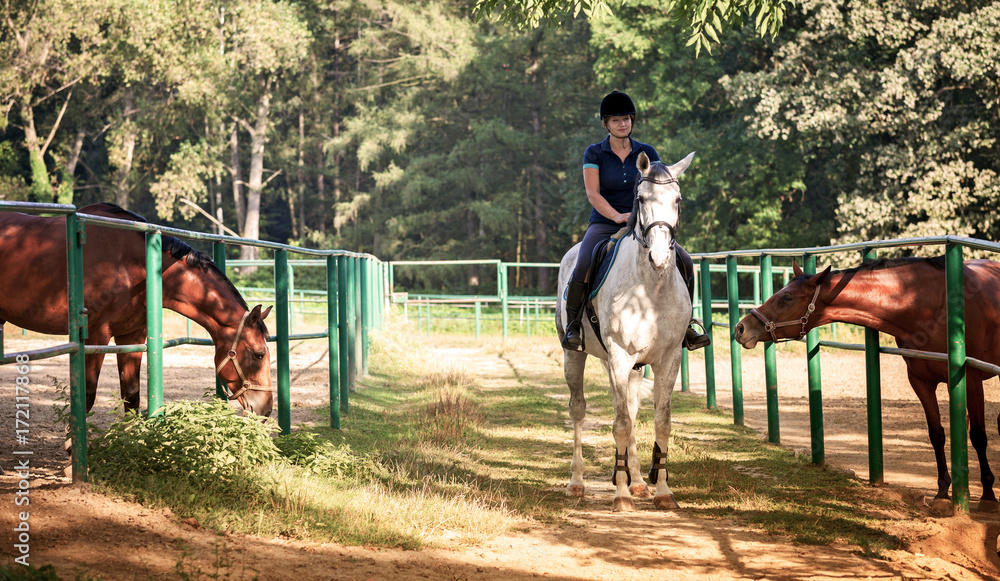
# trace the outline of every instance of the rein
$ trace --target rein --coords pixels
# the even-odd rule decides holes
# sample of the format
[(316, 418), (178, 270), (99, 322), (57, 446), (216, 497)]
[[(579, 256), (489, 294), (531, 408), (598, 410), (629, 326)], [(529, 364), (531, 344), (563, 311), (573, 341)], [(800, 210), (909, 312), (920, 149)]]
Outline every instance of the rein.
[[(647, 239), (648, 234), (651, 229), (658, 226), (662, 226), (667, 228), (671, 236), (669, 248), (672, 252), (674, 248), (676, 240), (676, 226), (665, 221), (655, 221), (644, 226), (641, 222), (641, 213), (636, 215), (636, 223), (642, 235), (637, 234), (635, 229), (632, 230), (632, 234), (642, 247), (648, 250), (649, 246)], [(658, 185), (666, 185), (679, 182), (676, 178), (670, 176), (668, 171), (668, 178), (661, 180), (645, 177), (640, 174), (636, 183), (636, 190), (643, 181)], [(642, 200), (637, 196), (637, 205), (641, 206)]]
[(236, 399), (246, 410), (247, 406), (243, 398), (243, 394), (247, 391), (271, 391), (270, 387), (257, 385), (252, 384), (246, 377), (238, 361), (235, 349), (240, 339), (246, 320), (251, 311), (247, 311), (243, 316), (239, 325), (232, 345), (225, 359), (217, 368), (217, 374), (221, 373), (222, 369), (230, 362), (232, 362), (242, 383), (241, 389), (234, 391), (229, 387), (226, 381), (222, 382), (226, 391), (232, 394), (227, 396), (230, 401)]
[[(808, 305), (805, 313), (800, 319), (778, 323), (769, 320), (756, 308), (751, 309), (750, 313), (756, 317), (764, 326), (765, 331), (769, 333), (774, 343), (786, 342), (796, 340), (801, 340), (807, 333), (806, 328), (809, 318), (815, 310), (815, 306), (822, 286), (818, 284), (811, 301)], [(801, 324), (801, 329), (798, 337), (794, 338), (778, 339), (775, 334), (775, 329), (782, 327), (795, 325), (796, 324)]]

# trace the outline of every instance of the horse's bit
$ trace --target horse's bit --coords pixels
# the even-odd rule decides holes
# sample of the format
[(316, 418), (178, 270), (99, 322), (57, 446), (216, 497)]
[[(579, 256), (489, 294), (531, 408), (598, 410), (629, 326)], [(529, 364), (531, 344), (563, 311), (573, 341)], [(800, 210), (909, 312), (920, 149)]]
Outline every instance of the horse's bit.
[(227, 383), (223, 381), (226, 391), (231, 391), (232, 395), (227, 396), (229, 400), (237, 400), (246, 409), (247, 407), (242, 398), (243, 394), (247, 391), (271, 391), (270, 387), (257, 385), (252, 384), (246, 377), (238, 361), (235, 348), (239, 341), (246, 321), (251, 311), (247, 311), (243, 316), (236, 332), (232, 346), (225, 359), (217, 368), (217, 375), (231, 360), (242, 383), (242, 387), (238, 390), (234, 391), (230, 389)]
[[(671, 236), (669, 249), (673, 251), (676, 240), (676, 226), (664, 221), (655, 221), (643, 227), (641, 223), (641, 212), (636, 217), (636, 224), (639, 228), (641, 232), (641, 236), (636, 234), (634, 228), (632, 234), (644, 249), (650, 249), (646, 239), (649, 231), (656, 226), (663, 226), (667, 228)], [(637, 180), (636, 185), (637, 191), (639, 185), (644, 181), (659, 185), (667, 185), (673, 183), (678, 183), (677, 179), (671, 176), (668, 171), (668, 179), (660, 180), (650, 178), (640, 175)], [(637, 194), (637, 202), (640, 207), (642, 203)], [(636, 207), (637, 213), (640, 208)]]
[[(814, 312), (816, 303), (822, 286), (818, 284), (811, 301), (808, 305), (805, 313), (800, 319), (778, 323), (771, 322), (756, 308), (751, 309), (750, 313), (756, 317), (764, 326), (765, 331), (771, 334), (772, 342), (776, 343), (802, 339), (807, 333), (805, 328), (808, 322), (810, 315)], [(775, 329), (796, 324), (801, 324), (801, 329), (798, 337), (794, 338), (778, 339), (775, 334)]]

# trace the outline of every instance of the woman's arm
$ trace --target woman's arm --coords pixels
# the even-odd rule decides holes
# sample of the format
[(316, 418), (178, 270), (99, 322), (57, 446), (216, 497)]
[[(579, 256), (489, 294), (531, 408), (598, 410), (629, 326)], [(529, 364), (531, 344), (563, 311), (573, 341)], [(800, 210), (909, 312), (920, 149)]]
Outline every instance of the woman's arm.
[(597, 212), (606, 218), (616, 223), (621, 224), (626, 223), (630, 216), (630, 213), (621, 213), (614, 209), (600, 193), (600, 186), (599, 169), (591, 167), (584, 167), (583, 170), (585, 187), (588, 200)]

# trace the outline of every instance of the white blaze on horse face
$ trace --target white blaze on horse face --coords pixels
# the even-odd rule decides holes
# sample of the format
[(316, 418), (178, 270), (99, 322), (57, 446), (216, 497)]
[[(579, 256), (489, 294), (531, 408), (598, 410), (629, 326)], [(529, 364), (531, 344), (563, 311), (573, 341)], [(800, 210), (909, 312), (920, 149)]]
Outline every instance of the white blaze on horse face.
[[(676, 227), (679, 221), (680, 191), (676, 183), (662, 185), (645, 182), (640, 188), (640, 217), (639, 224), (653, 224), (657, 222), (665, 223)], [(654, 267), (659, 270), (667, 268), (671, 263), (674, 252), (673, 247), (674, 238), (670, 228), (664, 225), (653, 225), (646, 234), (646, 240), (649, 247), (649, 257)]]

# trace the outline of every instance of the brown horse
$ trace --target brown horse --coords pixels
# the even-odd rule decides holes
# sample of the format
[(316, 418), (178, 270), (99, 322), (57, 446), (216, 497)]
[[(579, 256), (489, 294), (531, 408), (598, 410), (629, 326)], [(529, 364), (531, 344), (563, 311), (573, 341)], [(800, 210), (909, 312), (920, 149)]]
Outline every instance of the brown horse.
[[(857, 268), (831, 273), (830, 268), (812, 276), (806, 275), (794, 264), (794, 279), (739, 322), (735, 330), (735, 338), (744, 348), (751, 349), (760, 341), (797, 339), (813, 328), (832, 322), (844, 322), (864, 326), (893, 336), (900, 348), (947, 353), (947, 308), (944, 257), (871, 261)], [(964, 264), (964, 289), (967, 356), (995, 363), (1000, 361), (1000, 342), (995, 341), (1000, 322), (1000, 263), (984, 260), (972, 260)], [(947, 384), (948, 366), (946, 362), (904, 358), (910, 383), (924, 409), (938, 470), (938, 492), (933, 503), (936, 511), (949, 511), (951, 478), (948, 471), (944, 447), (946, 440), (935, 392), (939, 383)], [(992, 487), (995, 480), (987, 459), (983, 381), (994, 375), (969, 367), (967, 371), (967, 404), (970, 438), (979, 459), (983, 489), (979, 510), (996, 510), (998, 505)]]
[[(263, 321), (271, 307), (262, 313), (260, 304), (250, 310), (238, 291), (209, 258), (175, 237), (164, 236), (162, 270), (163, 306), (192, 319), (207, 330), (215, 345), (216, 370), (231, 394), (244, 408), (264, 417), (270, 414), (273, 405), (267, 332)], [(7, 321), (23, 328), (46, 334), (67, 334), (68, 328), (66, 233), (65, 218), (0, 212), (0, 325)], [(87, 345), (108, 345), (113, 336), (117, 345), (140, 344), (146, 341), (145, 245), (143, 233), (91, 224), (86, 227), (86, 243), (83, 250), (84, 304), (87, 311)], [(139, 408), (139, 372), (143, 353), (117, 353), (121, 394), (127, 410)], [(87, 411), (92, 408), (105, 355), (89, 353), (86, 358)], [(145, 222), (144, 218), (112, 204), (95, 204), (79, 209), (79, 213)]]

